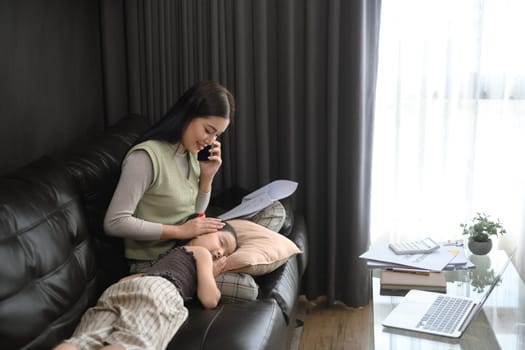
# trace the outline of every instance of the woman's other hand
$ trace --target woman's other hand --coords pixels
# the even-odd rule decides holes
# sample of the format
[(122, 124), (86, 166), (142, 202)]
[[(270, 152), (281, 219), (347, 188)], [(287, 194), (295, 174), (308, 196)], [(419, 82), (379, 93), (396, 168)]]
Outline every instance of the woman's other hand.
[(217, 218), (200, 217), (196, 217), (187, 221), (181, 225), (163, 225), (163, 231), (162, 229), (161, 239), (191, 239), (199, 235), (208, 233), (215, 232), (223, 228), (225, 224), (221, 220)]
[(187, 221), (186, 221), (181, 227), (190, 234), (186, 238), (192, 238), (199, 235), (217, 231), (223, 228), (225, 224), (221, 219), (210, 217), (196, 217)]

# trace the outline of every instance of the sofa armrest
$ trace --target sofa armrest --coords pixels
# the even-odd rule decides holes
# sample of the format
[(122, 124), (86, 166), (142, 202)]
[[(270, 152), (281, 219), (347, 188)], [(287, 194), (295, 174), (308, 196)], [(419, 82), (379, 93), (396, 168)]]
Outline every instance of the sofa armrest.
[(288, 260), (285, 264), (274, 271), (268, 274), (256, 277), (256, 281), (260, 287), (259, 298), (266, 298), (270, 297), (276, 300), (282, 311), (287, 323), (289, 323), (295, 313), (296, 302), (300, 289), (300, 283), (307, 264), (307, 255), (308, 251), (304, 218), (298, 214), (294, 219), (294, 224), (288, 237), (296, 243), (296, 244), (303, 252)]
[(258, 299), (272, 298), (275, 299), (280, 307), (287, 324), (289, 323), (295, 313), (296, 301), (299, 292), (300, 284), (300, 278), (297, 263), (297, 256), (289, 260), (282, 266), (270, 273), (265, 275), (259, 276), (255, 278), (260, 288)]
[[(280, 232), (295, 243), (303, 253), (297, 255), (290, 259), (282, 266), (271, 273), (256, 277), (256, 281), (260, 288), (258, 299), (262, 299), (271, 298), (276, 300), (288, 324), (295, 312), (296, 302), (300, 287), (301, 278), (306, 268), (308, 256), (308, 250), (305, 221), (303, 215), (296, 215), (293, 210), (292, 201), (290, 197), (281, 200), (286, 210), (287, 218)], [(241, 201), (243, 196), (250, 192), (239, 188), (231, 188), (213, 198), (208, 211), (208, 216), (215, 216), (236, 205)]]
[(307, 230), (304, 218), (302, 215), (295, 215), (293, 225), (287, 237), (295, 243), (302, 252), (303, 253), (296, 256), (299, 272), (300, 277), (302, 277), (307, 266), (308, 258), (308, 249)]

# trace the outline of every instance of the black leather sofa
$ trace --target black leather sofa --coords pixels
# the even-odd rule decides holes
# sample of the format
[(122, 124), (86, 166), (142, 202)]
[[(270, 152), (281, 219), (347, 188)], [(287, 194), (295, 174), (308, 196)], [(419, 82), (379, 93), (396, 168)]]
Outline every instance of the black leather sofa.
[[(93, 304), (104, 289), (127, 272), (121, 240), (104, 235), (102, 221), (118, 179), (121, 159), (129, 147), (148, 125), (142, 118), (130, 115), (88, 145), (57, 155), (47, 156), (16, 171), (0, 177), (0, 341), (2, 350), (27, 349), (49, 349), (71, 334), (84, 311)], [(305, 252), (296, 256), (272, 273), (256, 278), (260, 288), (258, 299), (254, 301), (234, 303), (222, 303), (214, 310), (204, 310), (197, 302), (189, 304), (189, 317), (170, 344), (168, 349), (228, 349), (232, 350), (269, 349), (287, 349), (296, 323), (297, 304), (301, 278), (307, 263), (307, 245), (304, 219), (290, 211), (290, 203), (284, 200), (289, 216), (282, 230)], [(237, 203), (244, 191), (231, 189), (213, 198), (211, 210), (221, 211)]]

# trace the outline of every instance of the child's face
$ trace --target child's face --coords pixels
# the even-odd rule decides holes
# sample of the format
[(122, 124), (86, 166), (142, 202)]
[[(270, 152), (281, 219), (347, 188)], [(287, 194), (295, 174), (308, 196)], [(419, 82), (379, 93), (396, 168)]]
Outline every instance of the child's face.
[(205, 248), (209, 250), (212, 255), (213, 260), (217, 260), (222, 257), (231, 255), (235, 251), (236, 243), (234, 236), (230, 232), (226, 231), (218, 231), (216, 232), (200, 235), (196, 237), (189, 242), (189, 245), (196, 246), (200, 246)]

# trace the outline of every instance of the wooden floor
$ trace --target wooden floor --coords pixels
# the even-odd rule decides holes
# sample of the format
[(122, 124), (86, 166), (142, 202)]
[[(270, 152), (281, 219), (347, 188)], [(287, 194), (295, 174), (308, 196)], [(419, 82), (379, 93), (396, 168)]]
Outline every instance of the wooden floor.
[(349, 349), (358, 350), (370, 348), (371, 331), (370, 305), (360, 308), (350, 308), (341, 303), (337, 303), (328, 307), (322, 297), (314, 301), (309, 301), (302, 295), (299, 302), (299, 318), (303, 317), (304, 325), (300, 339), (299, 350), (344, 350)]

